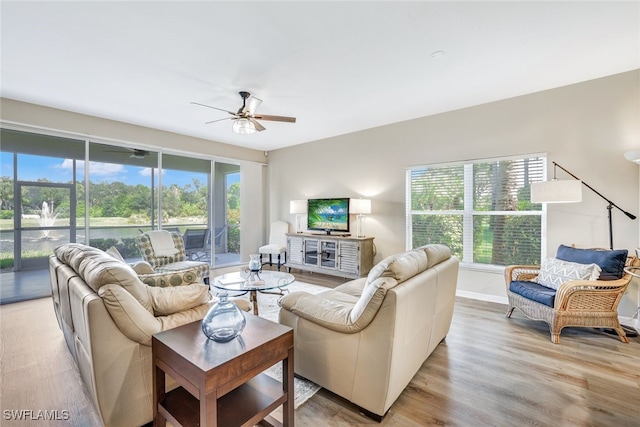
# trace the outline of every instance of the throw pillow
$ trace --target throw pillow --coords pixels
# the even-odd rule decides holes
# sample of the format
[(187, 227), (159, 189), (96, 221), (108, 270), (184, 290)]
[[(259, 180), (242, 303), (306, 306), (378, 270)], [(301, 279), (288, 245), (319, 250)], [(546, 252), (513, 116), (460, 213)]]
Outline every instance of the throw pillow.
[(190, 309), (197, 306), (208, 302), (211, 297), (209, 291), (209, 286), (196, 283), (189, 284), (191, 285), (172, 287), (147, 287), (153, 310), (156, 316), (163, 316)]
[(113, 246), (108, 249), (105, 252), (110, 255), (114, 258), (120, 261), (125, 262), (126, 262), (118, 250), (115, 246)]
[(601, 269), (596, 263), (588, 264), (582, 264), (560, 260), (555, 258), (548, 258), (542, 262), (538, 276), (537, 283), (552, 289), (557, 289), (562, 283), (573, 280), (597, 280), (600, 274)]
[(624, 274), (624, 269), (628, 253), (627, 249), (620, 250), (580, 249), (562, 245), (558, 249), (556, 257), (561, 260), (586, 264), (594, 263), (599, 265), (602, 271), (598, 280), (616, 280), (622, 278)]

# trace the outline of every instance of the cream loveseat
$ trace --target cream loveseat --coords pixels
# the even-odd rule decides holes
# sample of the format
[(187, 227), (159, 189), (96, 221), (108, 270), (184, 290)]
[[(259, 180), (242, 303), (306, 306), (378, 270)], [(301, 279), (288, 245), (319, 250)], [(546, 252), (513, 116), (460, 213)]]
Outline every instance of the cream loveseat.
[(295, 373), (310, 380), (356, 404), (370, 417), (380, 421), (431, 353), (447, 334), (452, 320), (459, 264), (459, 259), (452, 256), (448, 247), (441, 245), (429, 245), (389, 257), (374, 266), (367, 278), (360, 278), (315, 295), (304, 292), (291, 292), (280, 299), (279, 322), (294, 329), (295, 357)]
[[(203, 318), (210, 306), (209, 287), (198, 282), (175, 287), (152, 287), (143, 283), (131, 266), (98, 249), (80, 244), (70, 243), (58, 247), (49, 259), (53, 303), (57, 320), (89, 394), (106, 426), (139, 426), (152, 421), (152, 379), (151, 336), (155, 333)], [(156, 274), (143, 276), (148, 283), (175, 283)], [(245, 310), (250, 309), (249, 302), (237, 303)]]

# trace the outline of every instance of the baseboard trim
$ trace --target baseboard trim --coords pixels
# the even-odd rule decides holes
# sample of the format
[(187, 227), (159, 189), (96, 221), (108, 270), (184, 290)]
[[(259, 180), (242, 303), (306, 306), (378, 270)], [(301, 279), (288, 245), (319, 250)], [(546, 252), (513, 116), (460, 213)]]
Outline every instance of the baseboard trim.
[(460, 290), (456, 290), (456, 296), (473, 299), (490, 302), (493, 302), (503, 304), (508, 304), (508, 299), (505, 295), (504, 297), (495, 295), (491, 295), (473, 292)]

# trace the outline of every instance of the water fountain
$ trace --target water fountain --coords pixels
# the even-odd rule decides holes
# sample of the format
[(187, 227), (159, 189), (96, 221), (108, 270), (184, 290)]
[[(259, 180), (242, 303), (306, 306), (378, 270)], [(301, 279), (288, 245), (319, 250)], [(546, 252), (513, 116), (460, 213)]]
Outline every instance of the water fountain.
[[(40, 213), (39, 223), (40, 227), (50, 227), (54, 226), (57, 215), (57, 213), (54, 213), (54, 205), (52, 201), (50, 205), (45, 201), (43, 201), (42, 206)], [(50, 240), (54, 238), (50, 234), (50, 230), (41, 230), (41, 235), (40, 239), (46, 240)]]

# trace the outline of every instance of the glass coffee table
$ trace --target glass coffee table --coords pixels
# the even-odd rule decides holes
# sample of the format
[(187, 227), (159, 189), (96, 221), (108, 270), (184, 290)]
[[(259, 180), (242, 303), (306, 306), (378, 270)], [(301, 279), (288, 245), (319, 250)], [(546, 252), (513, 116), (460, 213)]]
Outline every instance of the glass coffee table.
[(253, 306), (253, 314), (258, 315), (258, 310), (257, 293), (263, 293), (268, 294), (283, 295), (286, 287), (295, 281), (295, 277), (291, 274), (277, 271), (261, 271), (258, 273), (251, 273), (242, 271), (238, 272), (229, 273), (216, 277), (212, 284), (215, 288), (224, 290), (229, 292), (229, 296), (240, 296), (249, 293), (249, 299)]

